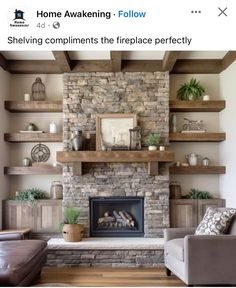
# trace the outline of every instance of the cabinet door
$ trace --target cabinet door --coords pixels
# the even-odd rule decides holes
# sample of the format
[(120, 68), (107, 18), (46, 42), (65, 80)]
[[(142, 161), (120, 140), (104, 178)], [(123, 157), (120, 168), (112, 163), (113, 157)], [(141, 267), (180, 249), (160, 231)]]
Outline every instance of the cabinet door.
[(225, 207), (225, 199), (199, 199), (198, 202), (198, 224), (199, 224), (203, 217), (208, 207), (212, 207), (214, 208), (221, 207)]
[(181, 227), (196, 227), (197, 225), (197, 200), (191, 199), (173, 199), (171, 200), (170, 201), (170, 226), (174, 228)]
[(58, 232), (59, 225), (62, 221), (63, 217), (62, 212), (62, 201), (60, 200), (42, 200), (37, 203), (37, 207), (36, 228), (36, 232), (41, 233), (45, 232), (46, 233), (51, 233)]
[(4, 209), (3, 218), (3, 225), (5, 229), (14, 229), (27, 228), (31, 228), (33, 232), (35, 225), (35, 211), (34, 206), (32, 206), (25, 204), (20, 203), (17, 201), (10, 200), (8, 201), (3, 201), (3, 211)]

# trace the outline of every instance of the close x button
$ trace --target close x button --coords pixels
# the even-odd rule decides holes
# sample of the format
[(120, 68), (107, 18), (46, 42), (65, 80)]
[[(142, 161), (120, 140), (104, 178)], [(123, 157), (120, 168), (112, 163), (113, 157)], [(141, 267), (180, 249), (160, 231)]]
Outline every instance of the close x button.
[(228, 7), (222, 8), (218, 7), (218, 9), (220, 13), (218, 14), (218, 18), (219, 16), (223, 16), (227, 17), (228, 16), (226, 12), (227, 8)]

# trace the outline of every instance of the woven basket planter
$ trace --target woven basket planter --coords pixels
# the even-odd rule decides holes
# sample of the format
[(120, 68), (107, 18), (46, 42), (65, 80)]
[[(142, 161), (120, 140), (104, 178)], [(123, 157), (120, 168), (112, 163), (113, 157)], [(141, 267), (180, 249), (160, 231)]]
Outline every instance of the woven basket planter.
[(62, 231), (62, 233), (63, 237), (66, 242), (78, 242), (82, 240), (84, 232), (84, 224), (64, 224)]

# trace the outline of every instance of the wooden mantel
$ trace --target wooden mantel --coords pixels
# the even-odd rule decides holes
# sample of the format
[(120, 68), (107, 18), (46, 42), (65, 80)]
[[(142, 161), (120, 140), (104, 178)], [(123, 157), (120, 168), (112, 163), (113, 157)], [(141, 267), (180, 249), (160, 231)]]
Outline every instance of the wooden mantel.
[(57, 151), (57, 161), (64, 164), (68, 164), (73, 163), (76, 171), (76, 175), (82, 175), (82, 162), (99, 163), (130, 163), (134, 162), (138, 163), (143, 162), (143, 163), (148, 162), (148, 174), (153, 176), (158, 175), (158, 162), (173, 162), (175, 159), (173, 151), (167, 151), (169, 150), (165, 151), (67, 151), (69, 152), (61, 151)]

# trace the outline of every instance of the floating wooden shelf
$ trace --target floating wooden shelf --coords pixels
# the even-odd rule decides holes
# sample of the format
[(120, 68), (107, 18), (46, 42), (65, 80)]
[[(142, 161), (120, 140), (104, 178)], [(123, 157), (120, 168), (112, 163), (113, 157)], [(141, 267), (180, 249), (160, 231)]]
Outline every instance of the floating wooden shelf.
[(29, 166), (31, 167), (4, 167), (4, 174), (9, 175), (43, 175), (62, 174), (62, 167), (53, 167), (47, 166), (37, 167), (33, 167)]
[(62, 151), (57, 151), (57, 162), (68, 164), (69, 163), (75, 163), (75, 170), (77, 171), (77, 175), (82, 175), (82, 162), (90, 162), (94, 163), (98, 162), (102, 163), (113, 162), (121, 163), (144, 162), (148, 162), (148, 171), (149, 175), (158, 175), (158, 162), (173, 162), (175, 158), (174, 157), (174, 151), (70, 151), (66, 152)]
[(57, 161), (63, 163), (86, 162), (118, 162), (122, 163), (135, 162), (170, 162), (174, 161), (174, 151), (70, 151), (66, 152), (62, 151), (57, 151)]
[(190, 166), (186, 167), (180, 166), (181, 167), (174, 166), (172, 167), (170, 167), (170, 173), (173, 174), (225, 174), (226, 170), (225, 166), (210, 166), (206, 167), (204, 166)]
[(210, 101), (186, 101), (174, 100), (170, 100), (169, 105), (170, 111), (173, 112), (218, 112), (222, 111), (225, 107), (225, 102), (224, 100)]
[(36, 112), (62, 112), (62, 101), (5, 101), (5, 109), (11, 112), (25, 113)]
[(169, 136), (169, 141), (172, 142), (219, 142), (224, 141), (226, 137), (225, 133), (209, 133), (205, 132), (207, 133), (170, 133)]
[(56, 134), (48, 133), (5, 133), (4, 136), (4, 140), (8, 142), (62, 142), (62, 134), (60, 133), (54, 133)]

